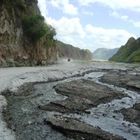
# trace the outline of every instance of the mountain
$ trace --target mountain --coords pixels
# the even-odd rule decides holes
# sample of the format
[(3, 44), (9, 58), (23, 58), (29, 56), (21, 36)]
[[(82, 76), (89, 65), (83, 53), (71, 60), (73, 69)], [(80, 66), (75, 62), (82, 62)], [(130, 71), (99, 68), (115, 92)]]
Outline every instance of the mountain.
[(123, 62), (131, 63), (134, 62), (140, 62), (140, 38), (136, 39), (132, 37), (131, 37), (124, 46), (121, 47), (115, 55), (110, 58), (110, 61)]
[(98, 48), (100, 49), (96, 49), (93, 53), (93, 59), (96, 59), (107, 60), (115, 54), (118, 50), (118, 48), (112, 49), (102, 48)]
[(59, 58), (69, 58), (83, 60), (88, 60), (92, 59), (92, 53), (88, 50), (81, 49), (68, 44), (66, 44), (60, 41), (58, 41), (57, 40), (56, 45), (58, 49), (58, 54)]

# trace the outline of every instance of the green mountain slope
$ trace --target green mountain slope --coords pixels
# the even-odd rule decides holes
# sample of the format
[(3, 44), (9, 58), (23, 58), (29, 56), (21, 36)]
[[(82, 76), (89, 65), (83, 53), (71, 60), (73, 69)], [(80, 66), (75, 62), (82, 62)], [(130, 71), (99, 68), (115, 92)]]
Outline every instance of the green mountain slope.
[(140, 62), (140, 38), (139, 38), (136, 40), (135, 38), (131, 37), (125, 45), (121, 47), (115, 55), (109, 59), (110, 61), (123, 62), (129, 62), (127, 63), (131, 62), (129, 63), (136, 62)]

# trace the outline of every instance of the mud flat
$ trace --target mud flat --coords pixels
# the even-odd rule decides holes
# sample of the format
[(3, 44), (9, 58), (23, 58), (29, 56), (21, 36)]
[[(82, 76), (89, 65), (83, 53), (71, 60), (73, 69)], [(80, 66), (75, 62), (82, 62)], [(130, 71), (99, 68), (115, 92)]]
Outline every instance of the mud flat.
[(140, 91), (140, 72), (127, 71), (126, 69), (125, 71), (119, 70), (113, 70), (115, 71), (111, 71), (105, 74), (101, 79), (102, 83), (103, 82), (117, 86), (126, 88), (131, 90)]

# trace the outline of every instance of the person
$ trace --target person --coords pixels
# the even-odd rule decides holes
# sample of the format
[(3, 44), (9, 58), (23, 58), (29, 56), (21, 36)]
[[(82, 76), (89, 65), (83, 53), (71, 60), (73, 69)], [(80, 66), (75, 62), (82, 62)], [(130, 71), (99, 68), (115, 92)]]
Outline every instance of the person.
[(70, 62), (70, 58), (68, 58), (68, 62)]

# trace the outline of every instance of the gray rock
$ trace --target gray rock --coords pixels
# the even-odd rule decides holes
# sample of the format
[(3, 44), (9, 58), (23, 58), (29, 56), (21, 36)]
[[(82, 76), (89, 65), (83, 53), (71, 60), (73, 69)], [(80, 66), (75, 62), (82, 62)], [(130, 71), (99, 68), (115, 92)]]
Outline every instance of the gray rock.
[(117, 92), (105, 86), (101, 85), (89, 80), (84, 80), (80, 79), (82, 80), (76, 80), (69, 82), (67, 82), (56, 85), (55, 89), (57, 93), (61, 94), (68, 97), (67, 99), (63, 101), (59, 101), (51, 102), (51, 103), (44, 106), (41, 106), (40, 109), (48, 111), (57, 111), (62, 113), (66, 112), (66, 113), (70, 112), (75, 113), (79, 113), (83, 112), (87, 113), (86, 110), (90, 108), (94, 107), (100, 104), (101, 103), (106, 103), (114, 99), (124, 97), (124, 95), (119, 92)]

